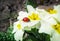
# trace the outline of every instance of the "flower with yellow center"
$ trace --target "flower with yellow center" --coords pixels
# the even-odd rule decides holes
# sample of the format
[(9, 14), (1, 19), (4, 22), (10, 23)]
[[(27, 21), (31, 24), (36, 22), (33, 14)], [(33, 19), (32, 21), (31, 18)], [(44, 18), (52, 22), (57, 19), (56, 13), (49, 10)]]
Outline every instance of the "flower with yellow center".
[(57, 25), (53, 25), (53, 29), (60, 34), (60, 24), (55, 24)]
[(16, 21), (18, 22), (14, 22), (13, 27), (13, 32), (11, 33), (14, 33), (14, 37), (16, 41), (20, 41), (18, 40), (22, 41), (23, 37), (22, 39), (24, 32), (23, 30), (25, 26), (28, 26), (22, 22)]
[(49, 8), (48, 10), (40, 9), (37, 8), (37, 10), (40, 14), (41, 18), (45, 20), (50, 19), (48, 18), (53, 17), (60, 21), (60, 5), (54, 5), (54, 9)]
[(17, 24), (17, 29), (20, 30), (21, 28), (21, 24)]
[(50, 13), (47, 14), (51, 14), (49, 16), (53, 17), (60, 21), (60, 5), (56, 5), (56, 7), (54, 4), (54, 9), (50, 9), (46, 10)]
[(57, 19), (53, 17), (57, 23), (54, 25), (52, 25), (53, 29), (60, 34), (60, 23)]
[(47, 20), (49, 21), (43, 21), (41, 22), (41, 26), (39, 30), (39, 33), (45, 33), (50, 35), (51, 37), (51, 39), (50, 37), (51, 41), (60, 41), (60, 24), (58, 20), (57, 22), (57, 20), (53, 18), (54, 19), (51, 18), (49, 19)]
[(40, 19), (39, 15), (33, 12), (32, 14), (27, 17), (31, 20), (40, 20)]
[(55, 10), (50, 8), (47, 10), (49, 13), (50, 14), (57, 14), (57, 10)]
[(40, 20), (39, 12), (37, 12), (35, 8), (34, 9), (31, 5), (27, 5), (28, 13), (28, 18), (32, 21), (36, 20), (36, 21)]
[(53, 33), (51, 40), (52, 41), (60, 41), (60, 23), (57, 19), (56, 21), (57, 23), (53, 25), (52, 24), (53, 31), (52, 35)]

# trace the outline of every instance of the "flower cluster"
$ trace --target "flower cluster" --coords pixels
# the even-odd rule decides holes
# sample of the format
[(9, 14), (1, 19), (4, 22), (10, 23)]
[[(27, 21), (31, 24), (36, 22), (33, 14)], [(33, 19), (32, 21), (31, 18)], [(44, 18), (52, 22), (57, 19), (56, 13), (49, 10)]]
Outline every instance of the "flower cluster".
[[(28, 12), (24, 11), (22, 11), (18, 12), (19, 16), (17, 18), (18, 21), (16, 22), (14, 22), (13, 27), (14, 28), (12, 33), (14, 33), (14, 37), (16, 41), (20, 41), (18, 40), (22, 41), (23, 39), (24, 30), (31, 30), (33, 28), (39, 29), (39, 31), (37, 32), (41, 33), (45, 33), (50, 35), (51, 37), (52, 35), (51, 40), (52, 41), (60, 41), (59, 37), (60, 39), (60, 17), (59, 19), (60, 14), (60, 10), (58, 9), (60, 9), (60, 5), (54, 6), (54, 9), (49, 8), (48, 10), (42, 9), (34, 8), (30, 5), (27, 5), (27, 8)], [(56, 39), (55, 40), (55, 38), (56, 38)]]

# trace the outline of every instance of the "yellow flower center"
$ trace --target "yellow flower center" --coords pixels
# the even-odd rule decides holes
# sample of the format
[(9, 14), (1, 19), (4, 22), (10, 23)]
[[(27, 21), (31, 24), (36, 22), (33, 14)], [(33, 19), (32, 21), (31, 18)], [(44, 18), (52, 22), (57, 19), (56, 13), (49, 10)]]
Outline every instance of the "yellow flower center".
[(38, 14), (34, 13), (33, 13), (27, 17), (31, 20), (40, 20), (40, 18)]
[(17, 24), (18, 31), (19, 30), (21, 29), (21, 25), (19, 24)]
[(57, 33), (58, 32), (60, 35), (60, 24), (55, 24), (57, 25), (53, 25), (53, 27)]
[(50, 14), (56, 14), (58, 12), (55, 10), (50, 8), (47, 10), (49, 13)]

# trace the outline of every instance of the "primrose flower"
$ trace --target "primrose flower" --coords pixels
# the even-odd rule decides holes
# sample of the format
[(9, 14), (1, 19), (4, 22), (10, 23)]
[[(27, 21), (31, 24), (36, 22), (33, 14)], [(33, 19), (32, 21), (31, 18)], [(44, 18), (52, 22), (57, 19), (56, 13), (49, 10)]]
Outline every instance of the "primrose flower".
[(55, 4), (53, 9), (51, 8), (50, 8), (47, 10), (42, 9), (38, 9), (38, 6), (36, 9), (39, 13), (40, 11), (40, 15), (43, 20), (47, 20), (47, 19), (52, 17), (53, 19), (53, 17), (57, 19), (59, 22), (60, 20), (60, 16), (59, 18), (60, 14), (60, 5), (56, 5), (55, 7)]
[[(48, 21), (43, 21), (41, 22), (41, 26), (39, 30), (39, 33), (45, 33), (50, 35), (51, 37), (50, 36), (51, 41), (60, 41), (60, 21), (59, 23), (56, 19), (52, 18), (54, 19), (50, 18), (50, 21), (46, 22)], [(49, 20), (49, 19), (48, 18), (48, 20)]]
[(52, 25), (53, 33), (52, 34), (51, 41), (60, 41), (60, 22), (56, 21), (57, 23)]
[(27, 17), (32, 21), (36, 21), (37, 19), (37, 21), (40, 20), (40, 19), (39, 15), (33, 12), (32, 14)]
[(28, 18), (32, 21), (39, 21), (40, 19), (39, 12), (37, 12), (35, 8), (34, 9), (31, 5), (27, 5), (28, 13)]
[(22, 41), (24, 32), (24, 30), (23, 30), (25, 26), (28, 26), (22, 22), (16, 21), (18, 22), (14, 22), (13, 28), (14, 26), (12, 34), (13, 33), (14, 33), (14, 37), (16, 41), (20, 41), (18, 40)]
[(41, 17), (40, 19), (39, 12), (37, 12), (35, 8), (34, 9), (31, 5), (27, 5), (28, 13), (28, 17), (30, 20), (31, 21), (40, 21)]
[(54, 9), (48, 9), (47, 11), (50, 16), (56, 18), (59, 22), (60, 20), (60, 16), (59, 18), (60, 14), (60, 5), (56, 5), (56, 7), (54, 4)]
[(53, 23), (55, 26), (56, 22), (54, 19), (51, 18), (46, 21), (44, 20), (41, 21), (41, 27), (39, 29), (39, 33), (46, 33), (51, 35), (52, 31), (53, 33), (52, 27)]
[(34, 26), (38, 24), (39, 26), (40, 22), (41, 18), (40, 19), (39, 12), (37, 12), (35, 8), (34, 9), (31, 5), (27, 5), (28, 14), (28, 18), (29, 18), (31, 23), (29, 24), (33, 23), (31, 24), (34, 24)]
[(55, 25), (53, 25), (52, 29), (53, 27), (54, 31), (52, 34), (53, 34), (51, 38), (51, 41), (60, 41), (60, 23), (58, 23)]

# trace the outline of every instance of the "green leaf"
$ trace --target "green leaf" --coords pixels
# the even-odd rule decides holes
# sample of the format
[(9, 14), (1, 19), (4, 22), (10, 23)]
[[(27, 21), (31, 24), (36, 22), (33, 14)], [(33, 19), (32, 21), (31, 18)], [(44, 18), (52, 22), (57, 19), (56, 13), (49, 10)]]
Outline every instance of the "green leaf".
[[(50, 41), (50, 35), (43, 33), (38, 33), (38, 29), (34, 28), (30, 31), (25, 31), (25, 32), (27, 35), (25, 38), (23, 37), (24, 38), (23, 41), (31, 41), (29, 40), (34, 41)], [(24, 35), (25, 35), (25, 34), (24, 33)]]

